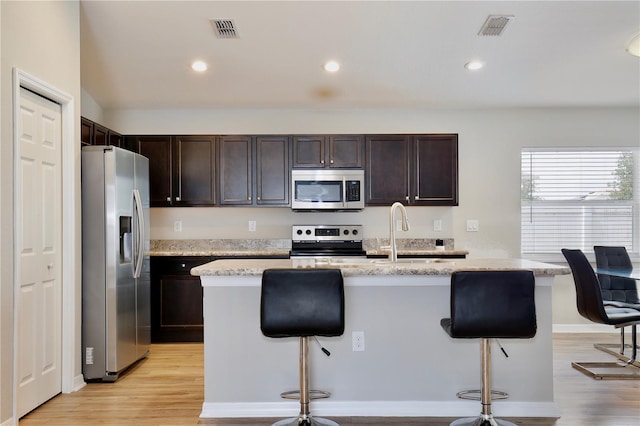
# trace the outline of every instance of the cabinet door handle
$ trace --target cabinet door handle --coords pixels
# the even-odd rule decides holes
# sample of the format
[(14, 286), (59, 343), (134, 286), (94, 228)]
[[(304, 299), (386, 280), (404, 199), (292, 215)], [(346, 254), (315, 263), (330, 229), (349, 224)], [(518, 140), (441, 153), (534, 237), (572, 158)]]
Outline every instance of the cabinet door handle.
[(325, 163), (325, 161), (323, 160), (321, 160), (320, 164), (324, 165)]
[(405, 198), (406, 201), (409, 201), (410, 199), (411, 198), (407, 195)]
[(177, 202), (181, 201), (181, 197), (176, 197), (176, 201), (179, 201)]
[(334, 164), (334, 160), (332, 158), (330, 161), (330, 164)]
[(171, 202), (171, 197), (166, 197), (166, 201), (169, 202)]
[(252, 197), (248, 197), (248, 201), (251, 201), (252, 199)]
[(419, 197), (417, 194), (415, 197), (415, 200), (418, 200), (419, 198)]
[(181, 265), (182, 268), (185, 268), (186, 266), (185, 262), (184, 264), (183, 262)]

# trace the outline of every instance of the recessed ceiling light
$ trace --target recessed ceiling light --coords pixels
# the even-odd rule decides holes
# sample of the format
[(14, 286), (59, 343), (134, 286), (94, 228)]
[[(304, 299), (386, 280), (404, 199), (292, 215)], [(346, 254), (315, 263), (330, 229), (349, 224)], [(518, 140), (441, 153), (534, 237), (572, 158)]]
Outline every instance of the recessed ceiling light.
[(466, 63), (464, 67), (469, 70), (478, 70), (482, 68), (483, 68), (484, 65), (485, 64), (479, 61), (471, 61), (467, 63)]
[(333, 73), (338, 71), (340, 68), (340, 64), (337, 62), (332, 60), (327, 62), (326, 62), (323, 67), (323, 68), (325, 71)]
[(207, 70), (208, 67), (206, 63), (202, 61), (198, 60), (192, 63), (191, 68), (195, 71), (199, 72), (203, 72)]
[(627, 46), (626, 51), (630, 54), (634, 56), (640, 57), (640, 33), (638, 33), (630, 40)]

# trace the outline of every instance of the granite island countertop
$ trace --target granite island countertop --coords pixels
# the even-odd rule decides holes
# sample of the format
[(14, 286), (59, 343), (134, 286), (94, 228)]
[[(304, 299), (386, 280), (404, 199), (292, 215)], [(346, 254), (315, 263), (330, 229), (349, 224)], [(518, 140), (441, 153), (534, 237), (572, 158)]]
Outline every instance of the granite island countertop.
[[(258, 256), (288, 257), (291, 246), (291, 239), (193, 239), (189, 240), (151, 240), (149, 255), (154, 256), (205, 256), (216, 257), (241, 256), (245, 257)], [(465, 257), (469, 251), (453, 249), (453, 239), (445, 239), (445, 250), (436, 250), (435, 239), (397, 239), (398, 252), (400, 256), (456, 256)], [(368, 256), (385, 256), (388, 252), (378, 249), (382, 245), (388, 245), (388, 239), (371, 238), (363, 240), (363, 247)]]
[(451, 275), (454, 271), (466, 270), (489, 271), (523, 269), (533, 271), (536, 276), (551, 276), (569, 274), (570, 270), (568, 267), (522, 259), (402, 259), (398, 262), (392, 263), (383, 259), (353, 259), (346, 258), (340, 259), (221, 259), (193, 268), (190, 274), (203, 277), (214, 276), (260, 276), (265, 269), (272, 268), (340, 268), (345, 276), (388, 275)]

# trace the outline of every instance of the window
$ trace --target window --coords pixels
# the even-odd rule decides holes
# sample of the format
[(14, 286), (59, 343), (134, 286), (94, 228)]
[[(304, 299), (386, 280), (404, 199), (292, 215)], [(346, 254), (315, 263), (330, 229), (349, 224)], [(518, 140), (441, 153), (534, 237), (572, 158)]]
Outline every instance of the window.
[(523, 149), (521, 155), (521, 254), (558, 254), (561, 248), (577, 248), (591, 254), (595, 245), (614, 245), (625, 246), (630, 253), (638, 253), (638, 232), (640, 228), (639, 217), (638, 152), (634, 150), (545, 150)]

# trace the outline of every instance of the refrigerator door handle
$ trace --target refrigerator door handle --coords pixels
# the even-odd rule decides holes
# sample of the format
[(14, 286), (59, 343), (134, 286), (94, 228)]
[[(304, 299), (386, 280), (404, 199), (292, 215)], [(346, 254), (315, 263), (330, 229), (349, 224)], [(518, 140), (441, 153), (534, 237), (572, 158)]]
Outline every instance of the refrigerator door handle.
[(135, 235), (133, 243), (132, 251), (134, 258), (134, 278), (139, 278), (142, 271), (144, 252), (144, 231), (145, 227), (142, 203), (140, 194), (138, 190), (134, 188), (133, 192), (134, 206), (134, 233)]

